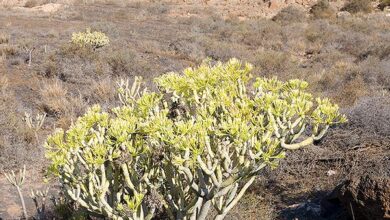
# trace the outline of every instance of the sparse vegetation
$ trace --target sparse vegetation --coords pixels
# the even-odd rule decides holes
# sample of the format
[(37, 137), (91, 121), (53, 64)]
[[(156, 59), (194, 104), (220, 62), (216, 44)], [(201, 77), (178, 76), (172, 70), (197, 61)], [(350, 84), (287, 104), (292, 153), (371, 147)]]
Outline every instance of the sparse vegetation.
[(272, 18), (272, 20), (282, 24), (298, 22), (302, 22), (306, 20), (306, 14), (304, 10), (298, 7), (294, 6), (288, 6), (280, 11), (279, 13)]
[(9, 41), (9, 36), (5, 35), (7, 34), (0, 33), (0, 44), (7, 44)]
[(344, 6), (342, 9), (342, 10), (347, 11), (351, 13), (356, 13), (361, 12), (368, 13), (372, 11), (372, 0), (349, 0)]
[(48, 84), (44, 85), (40, 92), (41, 96), (43, 110), (49, 115), (52, 116), (58, 116), (62, 114), (65, 114), (67, 110), (70, 106), (70, 104), (67, 98), (68, 97), (68, 93), (66, 89), (60, 81), (55, 81)]
[(390, 0), (380, 0), (380, 4), (377, 6), (382, 10), (383, 10), (387, 7), (390, 7)]
[[(248, 192), (227, 215), (226, 219), (326, 219), (318, 210), (324, 208), (320, 203), (326, 195), (347, 178), (364, 173), (373, 167), (378, 175), (388, 172), (389, 142), (386, 125), (390, 83), (389, 71), (390, 49), (390, 17), (380, 10), (387, 0), (366, 3), (374, 7), (379, 3), (379, 8), (367, 13), (332, 12), (328, 9), (339, 10), (346, 1), (310, 1), (311, 8), (300, 6), (305, 0), (284, 9), (285, 4), (270, 5), (268, 1), (214, 1), (202, 2), (170, 0), (157, 3), (147, 0), (130, 3), (114, 0), (100, 0), (64, 5), (62, 0), (34, 0), (29, 8), (24, 6), (27, 1), (0, 1), (0, 196), (0, 218), (6, 219), (21, 218), (22, 209), (13, 209), (20, 202), (3, 175), (28, 164), (25, 189), (44, 190), (50, 185), (49, 195), (56, 197), (55, 204), (46, 206), (46, 219), (99, 219), (99, 216), (91, 216), (75, 202), (61, 194), (56, 179), (48, 179), (47, 185), (41, 181), (50, 162), (45, 157), (42, 145), (47, 136), (57, 129), (69, 130), (91, 105), (101, 105), (101, 111), (114, 117), (113, 107), (121, 104), (116, 92), (116, 82), (127, 77), (130, 86), (137, 76), (143, 77), (144, 86), (156, 93), (159, 89), (152, 81), (166, 72), (179, 72), (185, 68), (199, 66), (204, 59), (208, 59), (211, 66), (234, 57), (253, 63), (253, 78), (259, 77), (276, 78), (283, 81), (298, 79), (306, 81), (311, 85), (307, 90), (315, 96), (328, 97), (342, 107), (340, 111), (348, 116), (350, 122), (329, 130), (326, 136), (303, 150), (287, 152), (286, 157), (276, 169), (264, 168)], [(96, 49), (93, 45), (80, 46), (71, 42), (72, 33), (76, 33), (91, 26), (91, 33), (96, 31), (104, 33), (109, 39), (109, 45)], [(23, 120), (25, 112), (47, 114), (44, 125), (36, 132), (28, 127)], [(30, 217), (38, 217), (32, 199), (25, 198)], [(167, 219), (167, 213), (156, 212), (156, 218)], [(3, 9), (1, 5), (14, 3), (21, 7), (14, 9), (12, 4)], [(349, 215), (338, 211), (343, 209), (333, 209), (332, 214)], [(254, 92), (250, 85), (247, 92)], [(164, 94), (165, 101), (171, 94)], [(210, 214), (219, 214), (215, 209)]]
[(318, 2), (311, 7), (310, 12), (314, 18), (321, 19), (327, 18), (331, 18), (335, 17), (336, 13), (336, 12), (330, 5), (329, 0), (319, 0)]

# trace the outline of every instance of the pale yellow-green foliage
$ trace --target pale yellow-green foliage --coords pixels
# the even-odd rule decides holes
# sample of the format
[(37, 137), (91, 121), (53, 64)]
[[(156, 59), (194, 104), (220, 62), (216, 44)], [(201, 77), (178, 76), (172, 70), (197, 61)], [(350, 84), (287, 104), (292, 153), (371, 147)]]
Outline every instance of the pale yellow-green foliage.
[(91, 32), (92, 31), (88, 28), (85, 32), (81, 32), (73, 33), (72, 36), (71, 42), (81, 47), (90, 46), (95, 49), (98, 48), (105, 46), (109, 44), (109, 40), (108, 35), (107, 37), (105, 33), (99, 31), (95, 31)]
[(171, 219), (205, 219), (212, 205), (218, 212), (214, 219), (222, 219), (240, 199), (262, 169), (267, 166), (275, 167), (288, 150), (304, 147), (323, 137), (330, 126), (347, 121), (339, 112), (338, 106), (325, 99), (314, 98), (306, 91), (308, 83), (300, 80), (280, 81), (275, 78), (259, 78), (252, 80), (250, 64), (244, 64), (236, 59), (232, 59), (228, 62), (212, 65), (207, 62), (196, 68), (187, 68), (182, 74), (168, 73), (155, 80), (160, 92), (152, 92), (142, 89), (138, 77), (132, 87), (125, 81), (120, 82), (119, 97), (123, 105), (113, 109), (109, 112), (104, 112), (97, 106), (93, 107), (66, 132), (60, 130), (48, 138), (46, 145), (48, 158), (52, 161), (50, 170), (59, 176), (66, 195), (91, 212), (104, 215), (111, 219), (149, 219), (154, 216), (156, 208), (165, 207)]

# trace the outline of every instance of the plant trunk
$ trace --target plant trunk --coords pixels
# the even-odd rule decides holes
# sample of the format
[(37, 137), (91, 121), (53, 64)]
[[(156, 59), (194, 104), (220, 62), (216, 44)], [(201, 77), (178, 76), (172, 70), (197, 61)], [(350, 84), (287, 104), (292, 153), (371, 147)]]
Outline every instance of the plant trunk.
[(21, 190), (19, 186), (16, 187), (22, 204), (22, 206), (24, 218), (25, 219), (27, 220), (28, 218), (27, 212), (25, 204), (24, 198), (22, 194)]

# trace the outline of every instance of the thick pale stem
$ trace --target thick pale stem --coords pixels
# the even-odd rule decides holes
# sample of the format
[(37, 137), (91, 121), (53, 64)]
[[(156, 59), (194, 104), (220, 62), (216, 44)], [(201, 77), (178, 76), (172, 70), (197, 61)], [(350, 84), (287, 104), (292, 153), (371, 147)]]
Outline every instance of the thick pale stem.
[(27, 219), (28, 219), (27, 211), (26, 208), (24, 199), (23, 195), (19, 186), (16, 186), (16, 188), (18, 192), (22, 205), (23, 213), (24, 218)]
[(223, 220), (227, 213), (235, 206), (245, 193), (247, 189), (251, 186), (254, 181), (256, 177), (254, 176), (249, 179), (249, 180), (243, 187), (237, 195), (225, 209), (224, 209), (222, 214), (217, 215), (214, 219), (215, 220)]
[(314, 135), (298, 143), (293, 144), (289, 144), (285, 143), (285, 138), (282, 138), (281, 143), (281, 147), (285, 149), (292, 150), (300, 149), (301, 148), (307, 146), (311, 144), (315, 141), (320, 140), (324, 136), (327, 131), (329, 127), (328, 125), (324, 127), (316, 136)]
[(211, 205), (211, 200), (206, 200), (208, 201), (204, 202), (200, 210), (199, 215), (197, 219), (198, 220), (205, 220), (210, 209)]
[(286, 144), (284, 138), (281, 140), (281, 147), (285, 149), (292, 150), (300, 149), (301, 148), (309, 145), (313, 143), (314, 142), (314, 138), (312, 137), (310, 137), (301, 142), (293, 144)]

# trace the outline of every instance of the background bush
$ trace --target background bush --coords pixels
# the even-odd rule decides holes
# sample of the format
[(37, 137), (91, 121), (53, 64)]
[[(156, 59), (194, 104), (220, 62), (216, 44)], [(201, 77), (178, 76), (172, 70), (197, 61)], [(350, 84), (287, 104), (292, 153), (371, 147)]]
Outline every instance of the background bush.
[(336, 11), (330, 6), (329, 1), (330, 0), (319, 0), (318, 2), (311, 7), (310, 12), (314, 18), (321, 18), (319, 19), (330, 18), (335, 17), (336, 13)]
[(361, 12), (368, 13), (372, 11), (373, 9), (371, 3), (372, 5), (372, 0), (351, 0), (347, 2), (342, 9), (343, 11), (347, 11), (351, 13), (356, 13)]

